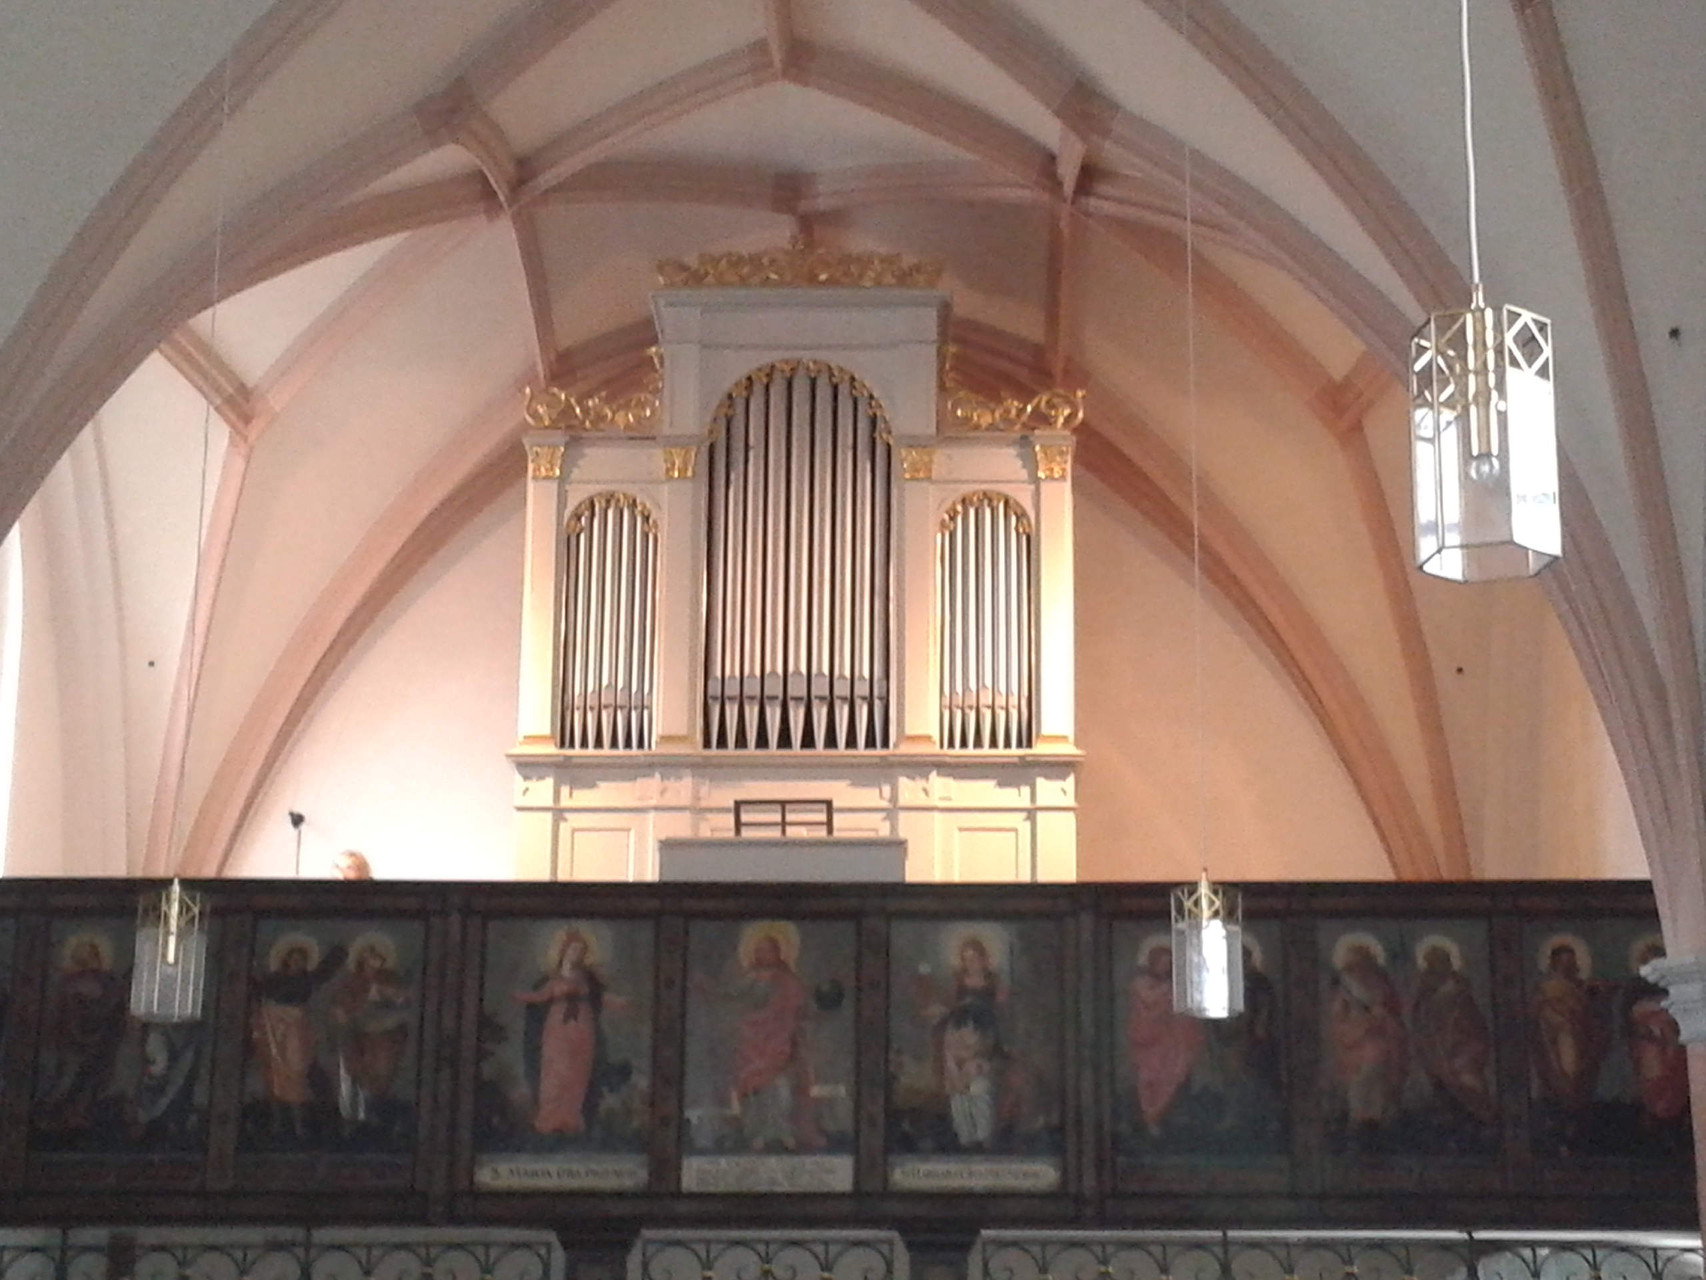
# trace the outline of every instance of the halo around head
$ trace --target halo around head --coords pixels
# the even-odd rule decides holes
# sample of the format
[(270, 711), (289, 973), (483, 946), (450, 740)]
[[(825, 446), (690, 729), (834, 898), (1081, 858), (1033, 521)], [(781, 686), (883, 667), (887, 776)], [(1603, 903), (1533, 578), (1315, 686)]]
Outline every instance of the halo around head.
[(554, 973), (560, 965), (568, 941), (573, 937), (577, 937), (584, 943), (585, 949), (582, 963), (588, 967), (598, 967), (608, 953), (606, 931), (602, 926), (590, 921), (574, 920), (566, 923), (551, 933), (541, 957), (545, 968)]
[(1630, 946), (1627, 956), (1629, 974), (1639, 975), (1643, 964), (1652, 959), (1666, 956), (1666, 948), (1662, 934), (1656, 930), (1639, 936)]
[(110, 971), (113, 965), (114, 949), (112, 941), (105, 933), (92, 930), (81, 930), (67, 937), (61, 946), (59, 954), (62, 968), (69, 968), (75, 955), (86, 945), (94, 948), (99, 958), (101, 969)]
[(1542, 942), (1536, 957), (1538, 970), (1542, 973), (1550, 972), (1550, 956), (1559, 947), (1568, 947), (1575, 955), (1579, 976), (1584, 979), (1592, 977), (1593, 957), (1588, 944), (1579, 935), (1561, 931), (1548, 937)]
[(320, 948), (318, 942), (309, 935), (297, 931), (281, 935), (272, 945), (268, 952), (267, 965), (268, 972), (277, 972), (281, 967), (285, 955), (294, 949), (302, 949), (306, 954), (306, 968), (313, 969), (318, 965), (320, 957)]
[(1457, 941), (1443, 934), (1435, 933), (1424, 936), (1416, 945), (1412, 954), (1418, 971), (1426, 969), (1426, 958), (1429, 951), (1437, 948), (1443, 950), (1449, 958), (1451, 968), (1455, 971), (1461, 972), (1464, 964), (1462, 949)]
[(385, 932), (378, 930), (371, 930), (355, 938), (349, 946), (345, 965), (354, 970), (363, 952), (376, 951), (382, 958), (386, 968), (396, 970), (398, 962), (398, 954), (395, 941)]
[(790, 921), (754, 921), (742, 928), (738, 949), (739, 961), (743, 968), (749, 969), (753, 966), (756, 947), (765, 937), (774, 940), (784, 962), (791, 968), (795, 966), (800, 948), (800, 937), (798, 927)]
[(1148, 971), (1150, 956), (1158, 949), (1172, 950), (1172, 934), (1167, 931), (1156, 931), (1143, 936), (1138, 943), (1135, 954), (1137, 969)]
[(1378, 964), (1384, 967), (1388, 961), (1385, 946), (1372, 934), (1365, 931), (1352, 931), (1342, 935), (1335, 941), (1332, 952), (1332, 963), (1335, 970), (1342, 970), (1348, 963), (1351, 951), (1357, 947), (1366, 948)]
[(950, 973), (959, 967), (962, 951), (967, 944), (974, 942), (981, 946), (991, 969), (1004, 969), (1012, 944), (1008, 930), (997, 924), (982, 922), (955, 926), (945, 931), (943, 937), (944, 959)]

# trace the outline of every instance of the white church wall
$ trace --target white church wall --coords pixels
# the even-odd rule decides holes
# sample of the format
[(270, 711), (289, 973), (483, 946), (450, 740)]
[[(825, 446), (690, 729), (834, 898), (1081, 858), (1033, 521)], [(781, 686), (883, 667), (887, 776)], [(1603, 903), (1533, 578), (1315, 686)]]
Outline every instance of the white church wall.
[(295, 875), (295, 846), (287, 815), (292, 808), (304, 814), (302, 874), (326, 877), (334, 854), (347, 847), (362, 850), (381, 879), (507, 879), (513, 865), (512, 770), (503, 753), (513, 746), (522, 533), (521, 454), (517, 449), (517, 483), (434, 558), (404, 593), (387, 608), (312, 709), (257, 802), (238, 840), (228, 871), (235, 876)]

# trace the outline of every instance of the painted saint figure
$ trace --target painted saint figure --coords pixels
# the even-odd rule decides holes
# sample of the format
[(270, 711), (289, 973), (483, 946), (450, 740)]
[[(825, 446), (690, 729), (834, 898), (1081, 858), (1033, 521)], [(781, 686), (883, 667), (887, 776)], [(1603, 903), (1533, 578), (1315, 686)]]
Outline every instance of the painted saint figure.
[(268, 955), (268, 972), (255, 980), (257, 1003), (251, 1019), (251, 1034), (268, 1102), (271, 1106), (274, 1131), (282, 1131), (288, 1124), (298, 1139), (307, 1139), (307, 1110), (312, 1100), (310, 1073), (315, 1060), (316, 1035), (307, 1005), (315, 992), (338, 972), (347, 957), (344, 948), (335, 945), (320, 959), (318, 944), (305, 934), (288, 934), (276, 941)]
[(1548, 940), (1543, 949), (1543, 973), (1534, 998), (1535, 1064), (1541, 1095), (1568, 1112), (1582, 1112), (1591, 1104), (1610, 1039), (1610, 1028), (1605, 1005), (1606, 984), (1589, 982), (1591, 955), (1582, 939), (1561, 935)]
[(741, 972), (733, 982), (721, 987), (700, 983), (707, 994), (722, 997), (740, 1010), (735, 1026), (734, 1052), (729, 1091), (730, 1110), (740, 1118), (742, 1130), (752, 1150), (761, 1151), (776, 1147), (789, 1151), (821, 1150), (827, 1143), (817, 1123), (813, 1098), (814, 1074), (811, 1061), (810, 1028), (813, 1011), (812, 996), (795, 970), (799, 944), (798, 930), (787, 922), (758, 922), (743, 930), (738, 955)]
[(1642, 976), (1641, 966), (1666, 954), (1662, 940), (1654, 937), (1639, 940), (1630, 952), (1630, 969), (1633, 974), (1621, 998), (1623, 1024), (1642, 1122), (1648, 1125), (1663, 1125), (1682, 1117), (1689, 1110), (1689, 1099), (1686, 1050), (1675, 1018), (1664, 1008), (1665, 990)]
[(537, 1133), (583, 1134), (592, 1126), (608, 1074), (602, 1024), (605, 1011), (615, 1012), (627, 1007), (625, 1000), (607, 991), (590, 935), (571, 927), (555, 936), (547, 955), (548, 971), (530, 990), (515, 993), (515, 999), (528, 1005), (525, 1033), (524, 1056), (534, 1104), (532, 1126)]
[(924, 1017), (932, 1023), (932, 1049), (935, 1072), (958, 1144), (966, 1150), (988, 1150), (995, 1145), (1005, 1099), (1010, 1113), (1013, 1094), (1012, 1065), (1003, 1039), (1000, 1020), (1009, 993), (984, 939), (973, 932), (962, 937), (955, 948), (951, 990), (944, 1004), (923, 976)]
[(1490, 1032), (1467, 977), (1462, 971), (1462, 957), (1455, 943), (1441, 934), (1424, 938), (1416, 950), (1419, 972), (1410, 1010), (1417, 1062), (1434, 1088), (1482, 1123), (1494, 1122), (1497, 1106), (1488, 1074), (1493, 1052)]
[(1207, 1038), (1203, 1024), (1196, 1019), (1174, 1011), (1172, 997), (1172, 947), (1164, 942), (1153, 941), (1140, 948), (1141, 962), (1128, 987), (1126, 1034), (1139, 1119), (1151, 1134), (1157, 1133), (1173, 1102), (1194, 1071)]
[(408, 1045), (410, 1035), (412, 991), (397, 971), (395, 944), (384, 933), (374, 932), (357, 939), (351, 947), (347, 969), (335, 982), (330, 993), (330, 1017), (335, 1029), (338, 1059), (338, 1110), (346, 1130), (369, 1124), (384, 1123), (383, 1105), (390, 1100), (397, 1071)]
[(1335, 977), (1328, 1001), (1327, 1026), (1333, 1077), (1341, 1091), (1352, 1131), (1381, 1127), (1395, 1117), (1408, 1071), (1408, 1044), (1399, 994), (1387, 970), (1377, 941), (1365, 934), (1346, 934), (1334, 948)]
[(111, 1087), (116, 1062), (126, 1031), (127, 990), (124, 980), (112, 971), (112, 944), (103, 934), (79, 933), (68, 939), (62, 950), (60, 971), (47, 1015), (46, 1036), (53, 1053), (53, 1069), (37, 1110), (43, 1128), (80, 1131), (89, 1129), (96, 1106)]

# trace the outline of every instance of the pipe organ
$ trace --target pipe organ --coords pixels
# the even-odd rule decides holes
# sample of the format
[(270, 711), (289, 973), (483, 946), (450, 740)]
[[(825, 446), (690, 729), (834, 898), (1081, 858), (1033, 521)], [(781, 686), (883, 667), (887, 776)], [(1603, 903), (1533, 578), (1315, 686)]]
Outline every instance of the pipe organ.
[(947, 372), (948, 302), (927, 266), (891, 257), (793, 248), (757, 254), (724, 254), (659, 266), (666, 287), (653, 295), (659, 377), (624, 397), (548, 387), (528, 396), (528, 479), (515, 792), (520, 876), (540, 879), (643, 880), (657, 877), (659, 841), (730, 837), (736, 800), (823, 799), (833, 802), (835, 838), (801, 845), (801, 857), (834, 859), (848, 837), (904, 843), (907, 879), (931, 881), (1060, 881), (1076, 877), (1071, 446), (1081, 402), (1065, 392), (988, 396), (975, 368), (965, 370), (976, 391)]

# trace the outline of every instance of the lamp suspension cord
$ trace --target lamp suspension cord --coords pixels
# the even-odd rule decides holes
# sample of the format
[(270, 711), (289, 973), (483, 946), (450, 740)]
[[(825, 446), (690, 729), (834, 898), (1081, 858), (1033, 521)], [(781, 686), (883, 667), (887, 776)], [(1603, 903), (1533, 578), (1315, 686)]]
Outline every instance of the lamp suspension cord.
[[(1195, 825), (1195, 834), (1199, 866), (1207, 867), (1207, 843), (1206, 696), (1202, 609), (1202, 559), (1195, 270), (1193, 147), (1182, 135), (1185, 274), (1185, 307), (1187, 374), (1187, 415), (1192, 587), (1191, 627), (1193, 674)], [(1188, 56), (1181, 60), (1183, 79), (1181, 95), (1182, 119), (1190, 120), (1190, 69)], [(1180, 32), (1188, 51), (1191, 47), (1189, 0), (1180, 0)]]
[(1478, 302), (1482, 286), (1478, 233), (1478, 206), (1473, 121), (1473, 98), (1469, 19), (1469, 0), (1460, 0), (1460, 36), (1463, 85), (1463, 109), (1465, 152), (1467, 171), (1467, 204), (1470, 251), (1471, 283)]
[[(199, 613), (202, 601), (202, 576), (208, 502), (207, 490), (210, 461), (212, 399), (204, 398), (197, 494), (196, 529), (188, 620), (183, 722), (177, 765), (177, 783), (173, 799), (172, 839), (166, 851), (169, 858), (173, 847), (183, 852), (178, 833), (186, 807), (183, 803), (191, 728), (198, 696), (204, 640)], [(216, 198), (212, 248), (211, 294), (208, 315), (208, 349), (217, 351), (219, 303), (221, 298), (228, 162), (225, 143), (230, 112), (232, 50), (227, 50), (222, 66), (220, 121), (214, 144), (218, 149), (215, 171)], [(173, 867), (174, 878), (181, 868)]]

